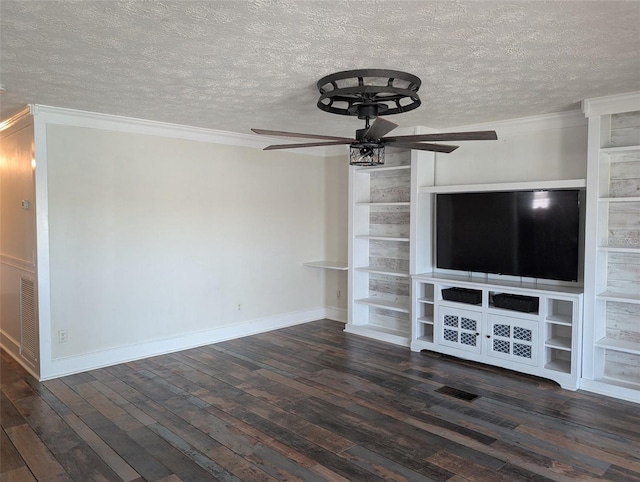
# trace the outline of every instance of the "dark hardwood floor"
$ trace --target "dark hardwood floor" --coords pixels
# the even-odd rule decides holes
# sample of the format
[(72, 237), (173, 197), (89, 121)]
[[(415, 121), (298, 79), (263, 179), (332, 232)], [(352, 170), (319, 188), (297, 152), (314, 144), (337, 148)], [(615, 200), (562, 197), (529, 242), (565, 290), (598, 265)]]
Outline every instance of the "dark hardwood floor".
[(341, 323), (324, 320), (281, 330), (38, 383), (3, 352), (1, 379), (1, 480), (127, 480), (197, 481), (216, 480), (399, 480), (502, 481), (529, 480), (640, 480), (640, 406), (583, 392), (567, 392), (551, 382), (485, 366), (434, 355), (422, 355), (403, 348), (343, 333)]

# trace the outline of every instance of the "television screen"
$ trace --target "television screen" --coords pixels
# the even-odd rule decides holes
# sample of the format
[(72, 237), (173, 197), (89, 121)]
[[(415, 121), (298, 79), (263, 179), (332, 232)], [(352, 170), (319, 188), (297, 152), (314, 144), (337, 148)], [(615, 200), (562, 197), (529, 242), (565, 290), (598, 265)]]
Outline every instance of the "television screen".
[(580, 190), (543, 190), (536, 191), (487, 192), (440, 194), (436, 195), (436, 267), (446, 269), (568, 281), (577, 281), (579, 256)]

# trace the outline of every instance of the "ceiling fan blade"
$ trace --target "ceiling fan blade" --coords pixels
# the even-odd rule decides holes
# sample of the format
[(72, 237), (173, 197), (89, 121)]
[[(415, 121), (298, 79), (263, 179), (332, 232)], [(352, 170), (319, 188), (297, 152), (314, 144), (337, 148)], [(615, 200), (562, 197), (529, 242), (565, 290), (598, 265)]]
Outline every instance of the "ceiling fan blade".
[(355, 141), (352, 139), (343, 139), (345, 140), (340, 140), (325, 142), (299, 143), (289, 144), (271, 145), (264, 148), (263, 150), (291, 149), (295, 148), (316, 147), (328, 146), (337, 145), (344, 145), (353, 143)]
[(314, 139), (335, 140), (354, 142), (354, 139), (351, 139), (343, 137), (329, 136), (312, 134), (298, 133), (260, 129), (250, 129), (255, 133), (261, 135), (275, 136), (282, 137), (290, 137), (303, 138)]
[(414, 142), (425, 141), (457, 141), (480, 140), (497, 140), (497, 135), (495, 131), (474, 131), (472, 132), (437, 133), (429, 134), (421, 134), (401, 136), (391, 137), (385, 137), (380, 140), (385, 142), (402, 141)]
[(363, 139), (379, 139), (397, 127), (398, 125), (381, 117), (377, 117), (373, 124), (364, 132)]
[(460, 146), (447, 145), (428, 143), (421, 143), (417, 142), (413, 143), (407, 142), (394, 142), (393, 144), (389, 144), (389, 147), (394, 147), (406, 149), (410, 149), (423, 150), (435, 152), (445, 153), (449, 153), (453, 151)]

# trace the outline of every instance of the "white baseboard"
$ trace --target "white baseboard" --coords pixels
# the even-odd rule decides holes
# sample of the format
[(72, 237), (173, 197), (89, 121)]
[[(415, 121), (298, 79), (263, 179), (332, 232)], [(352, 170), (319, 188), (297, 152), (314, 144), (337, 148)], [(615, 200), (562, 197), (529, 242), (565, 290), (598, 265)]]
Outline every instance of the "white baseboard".
[(20, 343), (4, 331), (0, 330), (0, 348), (7, 352), (10, 356), (35, 378), (40, 379), (35, 368), (30, 362), (21, 356), (20, 351)]
[(347, 310), (342, 308), (327, 306), (325, 309), (325, 318), (335, 321), (341, 322), (347, 324)]
[(594, 393), (631, 402), (640, 403), (640, 390), (619, 386), (609, 383), (603, 382), (596, 380), (583, 379), (580, 380), (580, 389)]
[(119, 347), (101, 351), (54, 359), (48, 364), (43, 361), (41, 369), (41, 377), (42, 381), (113, 365), (183, 350), (265, 332), (326, 318), (328, 310), (324, 307), (314, 309), (283, 314), (215, 328), (210, 330), (186, 334), (171, 338), (151, 341), (146, 343)]

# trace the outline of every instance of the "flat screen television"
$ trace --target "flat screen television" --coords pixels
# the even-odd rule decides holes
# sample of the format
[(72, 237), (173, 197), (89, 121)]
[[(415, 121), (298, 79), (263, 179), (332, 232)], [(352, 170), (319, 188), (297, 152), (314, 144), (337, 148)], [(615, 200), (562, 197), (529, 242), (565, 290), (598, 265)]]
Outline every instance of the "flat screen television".
[(580, 226), (580, 190), (532, 190), (526, 191), (456, 193), (436, 194), (436, 268), (464, 271), (507, 275), (565, 281), (578, 281)]

